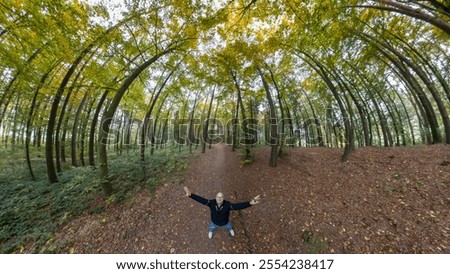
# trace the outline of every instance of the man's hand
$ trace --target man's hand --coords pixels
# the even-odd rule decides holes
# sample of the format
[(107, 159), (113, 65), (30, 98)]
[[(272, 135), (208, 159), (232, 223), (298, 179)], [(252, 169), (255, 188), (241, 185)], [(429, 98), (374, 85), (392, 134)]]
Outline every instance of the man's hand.
[(184, 189), (185, 193), (186, 191), (186, 195), (187, 197), (191, 196), (191, 193), (189, 189), (185, 186)]
[(251, 206), (252, 205), (255, 205), (259, 203), (260, 201), (260, 195), (257, 195), (254, 199), (250, 201)]

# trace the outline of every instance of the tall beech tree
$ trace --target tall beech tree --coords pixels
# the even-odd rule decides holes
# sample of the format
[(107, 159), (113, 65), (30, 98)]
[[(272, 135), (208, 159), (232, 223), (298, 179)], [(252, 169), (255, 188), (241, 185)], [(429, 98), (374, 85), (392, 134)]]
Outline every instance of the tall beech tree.
[(107, 144), (110, 127), (111, 122), (122, 98), (129, 87), (138, 76), (147, 68), (161, 57), (175, 50), (175, 45), (169, 45), (169, 47), (162, 51), (157, 53), (145, 62), (140, 65), (135, 69), (131, 73), (124, 81), (123, 83), (117, 91), (112, 101), (101, 120), (98, 141), (99, 170), (100, 174), (102, 189), (106, 196), (112, 193), (112, 185), (108, 177), (108, 167), (106, 146)]

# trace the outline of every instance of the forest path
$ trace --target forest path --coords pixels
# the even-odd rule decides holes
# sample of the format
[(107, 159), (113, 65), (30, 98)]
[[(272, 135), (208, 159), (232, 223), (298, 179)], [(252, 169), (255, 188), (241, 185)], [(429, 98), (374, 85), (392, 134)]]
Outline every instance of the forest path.
[(168, 183), (157, 187), (153, 196), (146, 190), (139, 192), (130, 204), (123, 204), (111, 207), (105, 212), (98, 215), (85, 215), (75, 220), (59, 232), (56, 238), (65, 245), (59, 252), (92, 253), (204, 253), (212, 254), (217, 253), (247, 253), (251, 252), (249, 237), (245, 227), (245, 214), (251, 214), (252, 208), (237, 212), (232, 212), (231, 217), (236, 234), (233, 238), (225, 229), (217, 229), (212, 239), (208, 239), (208, 230), (210, 219), (209, 208), (185, 196), (183, 186), (187, 186), (192, 192), (208, 199), (213, 199), (218, 192), (223, 192), (226, 200), (233, 202), (248, 201), (253, 198), (248, 191), (245, 197), (240, 191), (245, 190), (245, 186), (239, 178), (240, 174), (240, 156), (224, 144), (218, 144), (207, 150), (205, 154), (200, 154), (191, 164), (187, 171), (183, 182)]
[(223, 192), (226, 200), (233, 202), (248, 201), (253, 198), (248, 192), (246, 196), (238, 193), (245, 189), (245, 184), (240, 183), (240, 161), (239, 155), (223, 144), (217, 144), (203, 154), (199, 155), (191, 164), (186, 173), (185, 179), (181, 182), (168, 183), (158, 187), (153, 195), (149, 195), (148, 191), (142, 191), (135, 197), (132, 205), (128, 204), (120, 205), (111, 209), (99, 216), (86, 216), (78, 219), (59, 234), (67, 241), (72, 243), (60, 252), (69, 252), (71, 247), (77, 253), (206, 253), (210, 254), (219, 253), (252, 253), (249, 237), (245, 227), (245, 215), (251, 214), (252, 208), (237, 212), (232, 212), (231, 217), (236, 234), (233, 238), (225, 229), (217, 229), (212, 239), (207, 238), (210, 219), (209, 208), (185, 196), (183, 186), (187, 186), (192, 192), (208, 199), (214, 199), (218, 192)]
[[(245, 230), (244, 212), (232, 212), (231, 217), (236, 233), (235, 237), (230, 236), (226, 230), (222, 229), (216, 230), (212, 239), (208, 239), (208, 230), (210, 219), (209, 208), (183, 196), (184, 192), (180, 184), (173, 184), (158, 189), (154, 199), (151, 204), (151, 212), (152, 228), (144, 232), (142, 238), (150, 244), (144, 246), (144, 251), (152, 253), (249, 253), (248, 237)], [(218, 192), (223, 192), (227, 201), (236, 202), (250, 200), (252, 197), (237, 197), (239, 182), (235, 180), (236, 172), (240, 167), (240, 157), (224, 144), (217, 144), (193, 161), (189, 169), (184, 183), (192, 192), (208, 199), (213, 199)]]

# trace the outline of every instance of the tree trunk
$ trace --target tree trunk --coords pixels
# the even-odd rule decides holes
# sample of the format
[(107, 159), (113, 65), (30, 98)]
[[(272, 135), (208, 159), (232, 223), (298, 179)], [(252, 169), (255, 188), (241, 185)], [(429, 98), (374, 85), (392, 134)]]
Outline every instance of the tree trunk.
[(211, 113), (212, 106), (214, 98), (215, 87), (214, 86), (212, 93), (208, 111), (207, 116), (204, 127), (203, 132), (203, 140), (202, 153), (205, 153), (206, 151), (206, 145), (208, 141), (208, 135), (209, 125)]
[(168, 93), (166, 93), (164, 97), (163, 97), (159, 106), (159, 108), (157, 111), (157, 115), (155, 119), (153, 124), (153, 128), (151, 134), (151, 150), (150, 154), (153, 155), (156, 143), (157, 137), (157, 125), (161, 115), (163, 105), (168, 96)]
[[(33, 172), (31, 162), (29, 148), (31, 133), (31, 125), (34, 113), (34, 110), (36, 105), (37, 97), (41, 88), (42, 88), (47, 78), (51, 72), (58, 64), (57, 62), (56, 64), (49, 69), (41, 78), (39, 83), (36, 89), (31, 103), (27, 122), (26, 129), (26, 139), (25, 143), (26, 153), (26, 158), (27, 164), (32, 180), (35, 180), (35, 176)], [(38, 136), (35, 140), (40, 138), (39, 134), (37, 134)]]
[(86, 131), (88, 123), (95, 101), (96, 100), (92, 99), (87, 111), (86, 117), (87, 118), (83, 119), (83, 122), (80, 135), (80, 158), (82, 166), (84, 166), (86, 165), (84, 157), (85, 143), (86, 135)]
[(123, 96), (128, 88), (139, 75), (148, 67), (161, 57), (165, 55), (174, 50), (174, 48), (169, 48), (155, 55), (132, 71), (132, 72), (125, 80), (121, 86), (117, 91), (114, 98), (101, 121), (101, 125), (99, 135), (99, 146), (98, 150), (99, 154), (99, 169), (101, 184), (102, 189), (105, 195), (110, 195), (113, 189), (108, 177), (109, 172), (108, 169), (107, 155), (106, 146), (111, 123), (115, 113)]
[[(217, 125), (217, 114), (219, 103), (218, 101), (216, 104), (214, 116), (213, 120), (215, 125)], [(209, 149), (213, 148), (212, 147), (212, 138), (209, 138)]]
[(79, 123), (80, 117), (85, 104), (88, 97), (88, 93), (86, 93), (83, 97), (83, 98), (77, 110), (73, 124), (71, 140), (71, 160), (73, 168), (78, 166), (77, 157), (77, 142)]
[(232, 128), (233, 128), (232, 131), (232, 151), (235, 151), (238, 145), (237, 143), (238, 133), (239, 115), (239, 102), (236, 102), (236, 104), (234, 116)]
[(434, 85), (429, 79), (423, 69), (418, 66), (400, 53), (391, 46), (383, 42), (383, 46), (384, 46), (396, 56), (410, 67), (422, 81), (430, 92), (435, 101), (442, 118), (444, 128), (446, 136), (446, 143), (450, 145), (450, 119), (447, 111), (445, 106), (440, 97), (439, 93), (436, 89)]
[[(93, 46), (93, 43), (83, 51), (72, 64), (65, 75), (54, 97), (50, 113), (47, 127), (46, 140), (46, 158), (48, 179), (50, 183), (54, 183), (58, 182), (58, 178), (55, 170), (55, 166), (53, 156), (53, 150), (54, 140), (53, 136), (56, 123), (56, 119), (59, 106), (65, 89), (71, 77), (75, 70), (78, 65)], [(60, 114), (63, 115), (63, 113)]]
[(100, 112), (109, 92), (109, 90), (106, 90), (102, 95), (98, 103), (90, 126), (90, 130), (88, 146), (88, 152), (89, 164), (93, 167), (95, 167), (95, 147), (94, 149), (95, 143), (95, 132)]
[(157, 100), (164, 88), (170, 78), (173, 74), (175, 70), (172, 70), (167, 76), (156, 93), (152, 97), (150, 106), (145, 116), (141, 132), (140, 140), (141, 152), (140, 150), (141, 156), (141, 161), (145, 166), (145, 152), (147, 141), (147, 136), (149, 128), (149, 124), (150, 118)]
[[(246, 161), (251, 159), (250, 150), (250, 138), (249, 140), (250, 135), (249, 131), (248, 120), (246, 116), (245, 110), (242, 98), (242, 93), (237, 77), (236, 73), (234, 71), (230, 70), (231, 76), (232, 74), (233, 81), (237, 91), (237, 103), (239, 106), (241, 112), (242, 124), (242, 128), (246, 154), (245, 153), (245, 157)], [(236, 129), (237, 131), (237, 126)]]
[(270, 120), (270, 131), (269, 142), (271, 146), (271, 154), (269, 164), (269, 166), (274, 167), (278, 166), (277, 165), (278, 151), (278, 127), (276, 119), (275, 108), (275, 106), (271, 96), (269, 87), (259, 66), (256, 67), (263, 83), (264, 88), (266, 92), (266, 96), (269, 104), (270, 114), (269, 112), (270, 117), (269, 122)]
[(0, 99), (0, 109), (3, 103), (4, 104), (5, 104), (2, 112), (0, 112), (0, 126), (2, 126), (4, 118), (6, 115), (7, 110), (10, 102), (14, 95), (15, 94), (11, 90), (15, 82), (24, 71), (22, 70), (26, 70), (29, 69), (30, 65), (37, 56), (41, 53), (44, 48), (48, 43), (46, 43), (46, 44), (35, 51), (33, 53), (25, 62), (22, 67), (25, 69), (20, 69), (15, 73), (13, 77), (8, 83), (4, 89), (2, 93), (2, 95)]
[(188, 135), (188, 140), (189, 150), (191, 154), (192, 152), (192, 146), (195, 141), (195, 128), (194, 122), (195, 116), (195, 110), (197, 106), (197, 96), (196, 96), (193, 107), (192, 108), (189, 120)]
[(314, 107), (308, 95), (307, 95), (305, 91), (304, 94), (308, 102), (308, 104), (311, 110), (311, 113), (313, 117), (314, 124), (316, 129), (317, 137), (317, 144), (321, 147), (323, 147), (324, 146), (323, 137), (322, 133), (320, 120), (319, 120), (317, 115), (316, 114)]
[(268, 70), (270, 74), (272, 82), (274, 85), (275, 89), (277, 92), (277, 97), (280, 110), (281, 118), (281, 129), (279, 137), (279, 144), (278, 157), (282, 157), (283, 155), (283, 151), (285, 144), (286, 137), (285, 134), (285, 121), (284, 108), (283, 106), (281, 92), (272, 71), (269, 67)]
[(406, 15), (429, 23), (437, 27), (447, 33), (447, 35), (450, 35), (450, 23), (447, 22), (437, 17), (427, 13), (420, 10), (395, 1), (389, 0), (376, 0), (377, 2), (393, 7), (393, 8), (378, 6), (367, 6), (369, 7), (384, 10), (386, 10)]

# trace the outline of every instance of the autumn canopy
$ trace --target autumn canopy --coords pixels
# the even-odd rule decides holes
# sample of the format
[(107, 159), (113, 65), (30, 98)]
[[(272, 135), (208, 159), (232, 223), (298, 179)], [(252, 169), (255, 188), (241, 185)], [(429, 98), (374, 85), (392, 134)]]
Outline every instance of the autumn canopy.
[(48, 180), (55, 183), (69, 154), (72, 166), (87, 165), (97, 166), (103, 191), (109, 195), (113, 189), (108, 176), (108, 148), (137, 149), (143, 165), (148, 159), (147, 151), (168, 144), (206, 144), (211, 140), (246, 146), (246, 160), (251, 157), (250, 148), (255, 144), (267, 144), (272, 147), (271, 166), (276, 166), (278, 157), (286, 146), (324, 146), (345, 148), (342, 158), (346, 160), (355, 148), (365, 146), (394, 146), (442, 143), (450, 144), (450, 66), (449, 57), (450, 13), (448, 1), (395, 1), (287, 0), (277, 1), (255, 0), (207, 1), (104, 1), (4, 0), (0, 5), (0, 131), (3, 146), (25, 145), (30, 176), (34, 177), (29, 147), (44, 145)]

